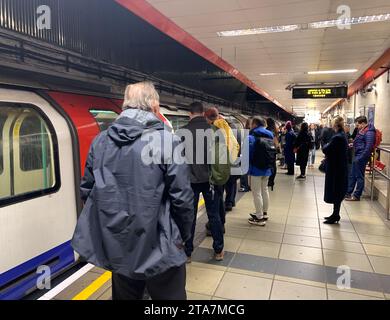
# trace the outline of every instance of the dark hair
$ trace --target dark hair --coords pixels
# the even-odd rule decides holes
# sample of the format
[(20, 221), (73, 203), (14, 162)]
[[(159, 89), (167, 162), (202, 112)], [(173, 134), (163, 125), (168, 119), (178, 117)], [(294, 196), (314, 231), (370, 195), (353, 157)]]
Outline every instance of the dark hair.
[(339, 116), (334, 119), (334, 125), (337, 129), (338, 132), (346, 131), (344, 129), (345, 122), (344, 124), (344, 119), (341, 117)]
[(301, 125), (300, 131), (303, 132), (308, 132), (309, 127), (308, 124), (309, 123), (303, 122)]
[(355, 119), (355, 123), (359, 123), (358, 124), (364, 123), (367, 124), (368, 122), (366, 116), (360, 116)]
[(265, 127), (266, 123), (265, 123), (264, 119), (258, 116), (256, 116), (252, 118), (252, 126), (253, 124), (257, 127)]
[(247, 119), (245, 125), (245, 129), (250, 129), (251, 127), (252, 117), (251, 117)]
[(276, 127), (275, 121), (271, 118), (267, 118), (266, 120), (267, 124), (268, 127), (272, 129), (275, 129)]
[(195, 114), (202, 114), (204, 112), (204, 108), (202, 103), (200, 102), (194, 102), (189, 105), (189, 109), (190, 113)]

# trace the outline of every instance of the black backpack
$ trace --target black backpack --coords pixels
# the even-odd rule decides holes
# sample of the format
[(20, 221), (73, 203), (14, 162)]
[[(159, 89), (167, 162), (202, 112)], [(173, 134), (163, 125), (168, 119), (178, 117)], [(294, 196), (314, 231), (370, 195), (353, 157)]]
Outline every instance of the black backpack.
[(273, 168), (274, 164), (276, 161), (276, 157), (277, 151), (273, 139), (268, 137), (268, 136), (263, 134), (259, 134), (254, 132), (253, 135), (255, 139), (254, 151), (252, 161), (252, 165), (259, 169), (265, 170), (266, 169)]

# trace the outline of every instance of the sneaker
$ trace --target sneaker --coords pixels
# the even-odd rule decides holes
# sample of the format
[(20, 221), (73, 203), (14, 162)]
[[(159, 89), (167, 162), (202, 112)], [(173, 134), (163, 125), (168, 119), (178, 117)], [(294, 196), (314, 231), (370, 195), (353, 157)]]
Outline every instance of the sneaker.
[(189, 264), (192, 262), (191, 256), (187, 257), (186, 263)]
[(300, 180), (305, 180), (306, 178), (306, 176), (300, 175), (295, 179)]
[(248, 219), (249, 224), (260, 226), (265, 226), (266, 224), (265, 220), (259, 219), (255, 216), (253, 217), (252, 215), (252, 217)]
[(214, 255), (214, 259), (217, 261), (223, 261), (224, 257), (224, 253), (223, 251), (220, 253), (215, 253)]
[(268, 217), (267, 213), (264, 213), (263, 216), (263, 220), (266, 221), (267, 221), (269, 217)]
[(360, 201), (360, 199), (355, 197), (356, 196), (352, 196), (348, 198), (345, 198), (345, 201)]
[(229, 204), (230, 205), (225, 205), (225, 211), (227, 212), (232, 211), (233, 206)]

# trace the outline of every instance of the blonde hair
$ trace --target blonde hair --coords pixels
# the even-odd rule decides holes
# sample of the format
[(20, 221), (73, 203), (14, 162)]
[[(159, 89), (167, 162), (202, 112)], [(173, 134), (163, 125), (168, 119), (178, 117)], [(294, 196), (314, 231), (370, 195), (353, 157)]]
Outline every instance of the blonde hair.
[(345, 127), (344, 119), (341, 117), (340, 116), (336, 117), (333, 121), (333, 126), (337, 128), (337, 131), (342, 131), (340, 130), (344, 131), (344, 125)]
[(156, 90), (152, 82), (147, 81), (145, 82), (140, 82), (135, 84), (127, 85), (124, 96), (124, 102), (122, 108), (124, 110), (131, 108), (139, 109), (147, 111), (153, 111), (153, 104), (159, 104), (159, 95)]

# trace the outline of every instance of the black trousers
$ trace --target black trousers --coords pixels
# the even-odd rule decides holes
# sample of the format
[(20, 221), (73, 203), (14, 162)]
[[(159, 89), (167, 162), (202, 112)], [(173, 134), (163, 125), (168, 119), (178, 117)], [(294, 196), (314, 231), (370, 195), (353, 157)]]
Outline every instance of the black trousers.
[(268, 184), (269, 187), (273, 187), (275, 183), (275, 179), (277, 174), (277, 167), (276, 162), (275, 162), (272, 169), (272, 175), (269, 177)]
[(186, 282), (186, 269), (185, 264), (181, 266), (172, 268), (164, 273), (144, 281), (131, 279), (122, 275), (114, 273), (112, 275), (112, 300), (142, 300), (144, 295), (145, 287), (153, 300), (187, 300), (185, 288)]
[(290, 164), (292, 163), (288, 163), (287, 166), (288, 170), (287, 174), (292, 175), (294, 175), (294, 163)]
[(332, 215), (336, 217), (340, 217), (340, 215), (341, 205), (342, 201), (338, 202), (336, 202), (334, 203), (334, 207), (333, 214)]
[(302, 164), (304, 165), (300, 165), (300, 169), (302, 177), (303, 176), (305, 176), (306, 172), (306, 168), (307, 164)]

